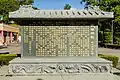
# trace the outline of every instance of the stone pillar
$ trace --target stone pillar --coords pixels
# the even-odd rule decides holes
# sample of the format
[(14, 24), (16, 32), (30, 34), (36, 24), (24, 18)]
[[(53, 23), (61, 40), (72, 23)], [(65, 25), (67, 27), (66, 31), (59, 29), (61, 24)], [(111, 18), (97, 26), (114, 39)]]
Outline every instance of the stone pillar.
[(10, 41), (11, 43), (13, 39), (13, 35), (11, 31), (10, 33)]
[(9, 32), (7, 30), (6, 42), (7, 45), (9, 45), (10, 40), (9, 36)]
[(4, 40), (4, 32), (5, 31), (1, 30), (1, 39), (2, 39), (1, 41), (3, 44)]
[(18, 37), (19, 37), (17, 32), (16, 35), (16, 39), (18, 42)]
[(111, 44), (113, 44), (113, 32), (114, 32), (113, 28), (114, 20), (112, 20), (112, 24), (111, 28), (112, 34), (111, 35), (112, 39)]

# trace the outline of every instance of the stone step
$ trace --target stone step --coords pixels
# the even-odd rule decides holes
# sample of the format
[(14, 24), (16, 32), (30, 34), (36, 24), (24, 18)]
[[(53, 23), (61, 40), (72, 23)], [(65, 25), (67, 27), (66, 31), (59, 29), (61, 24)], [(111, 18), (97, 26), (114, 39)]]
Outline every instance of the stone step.
[(79, 75), (62, 75), (50, 76), (52, 75), (44, 76), (14, 76), (9, 78), (9, 80), (120, 80), (120, 77), (115, 75), (109, 74), (83, 74)]

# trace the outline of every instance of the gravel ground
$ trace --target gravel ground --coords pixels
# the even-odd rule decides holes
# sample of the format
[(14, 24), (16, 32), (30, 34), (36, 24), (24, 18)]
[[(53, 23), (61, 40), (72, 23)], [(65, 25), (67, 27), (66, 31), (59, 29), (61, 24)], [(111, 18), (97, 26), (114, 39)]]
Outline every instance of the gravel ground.
[(4, 48), (0, 49), (0, 51), (10, 51), (10, 53), (15, 54), (20, 54), (20, 44), (14, 43), (10, 44), (6, 47), (8, 48)]
[(104, 48), (100, 48), (99, 47), (98, 52), (103, 54), (114, 55), (120, 57), (120, 49), (114, 49)]

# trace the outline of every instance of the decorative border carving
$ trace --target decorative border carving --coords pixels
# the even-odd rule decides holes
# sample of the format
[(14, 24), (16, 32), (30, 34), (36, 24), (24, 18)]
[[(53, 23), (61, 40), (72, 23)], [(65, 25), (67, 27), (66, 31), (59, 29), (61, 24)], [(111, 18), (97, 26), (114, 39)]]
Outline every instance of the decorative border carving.
[(10, 64), (9, 67), (9, 73), (12, 74), (31, 74), (29, 73), (35, 74), (33, 73), (38, 74), (48, 74), (50, 73), (55, 74), (59, 74), (63, 73), (61, 74), (76, 73), (110, 73), (111, 69), (111, 65), (109, 64)]

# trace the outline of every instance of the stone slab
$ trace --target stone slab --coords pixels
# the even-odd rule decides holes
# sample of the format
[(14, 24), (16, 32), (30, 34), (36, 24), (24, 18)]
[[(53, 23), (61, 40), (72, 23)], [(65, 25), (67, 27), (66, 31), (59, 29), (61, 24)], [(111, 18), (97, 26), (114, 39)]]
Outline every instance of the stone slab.
[(87, 74), (85, 75), (77, 75), (67, 76), (63, 76), (63, 79), (66, 80), (120, 80), (120, 77), (110, 74)]
[(111, 72), (112, 64), (111, 62), (104, 59), (103, 59), (96, 57), (50, 57), (52, 58), (46, 57), (39, 57), (35, 58), (31, 57), (32, 58), (28, 57), (30, 58), (20, 58), (12, 59), (14, 60), (10, 61), (9, 68), (9, 74), (12, 75), (49, 75), (47, 74), (55, 75), (68, 74), (72, 74), (89, 73), (109, 73)]
[(19, 64), (17, 63), (21, 64), (25, 63), (30, 64), (31, 63), (32, 64), (43, 63), (47, 62), (54, 63), (59, 63), (57, 62), (61, 63), (60, 62), (62, 63), (67, 62), (72, 63), (73, 62), (78, 63), (76, 62), (85, 63), (94, 63), (101, 64), (99, 63), (108, 64), (106, 63), (110, 64), (113, 62), (97, 57), (65, 57), (61, 56), (63, 57), (28, 57), (20, 58), (16, 58), (11, 61), (10, 60), (10, 64), (17, 64), (15, 63)]
[(120, 80), (120, 77), (115, 75), (109, 74), (82, 74), (80, 75), (68, 75), (67, 76), (65, 75), (53, 76), (49, 75), (51, 76), (47, 75), (49, 76), (16, 76), (10, 77), (10, 79), (8, 80)]

